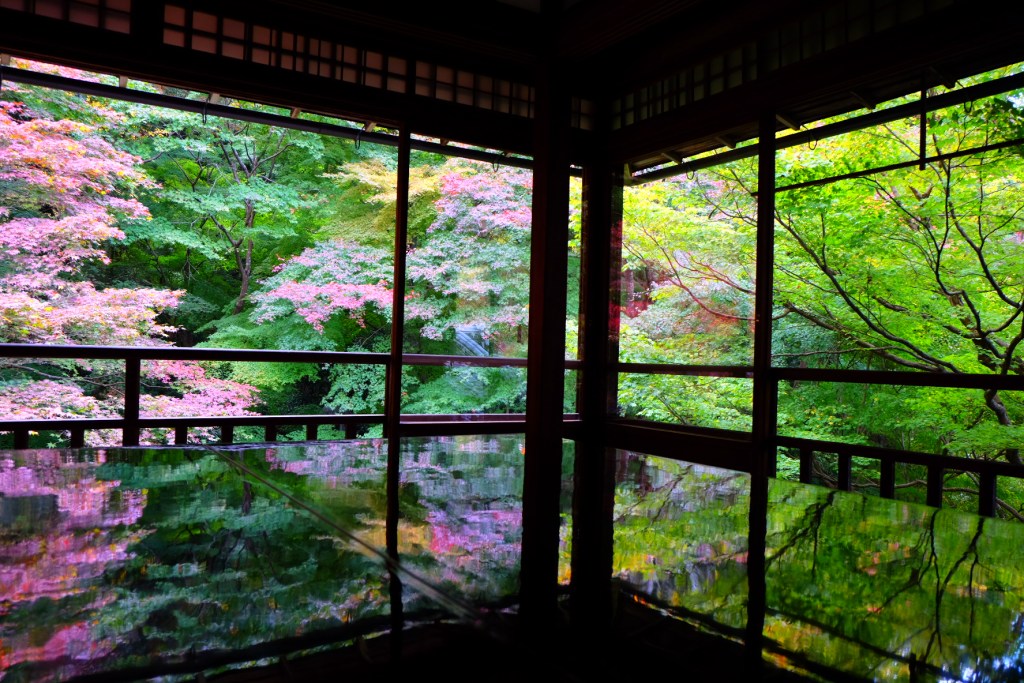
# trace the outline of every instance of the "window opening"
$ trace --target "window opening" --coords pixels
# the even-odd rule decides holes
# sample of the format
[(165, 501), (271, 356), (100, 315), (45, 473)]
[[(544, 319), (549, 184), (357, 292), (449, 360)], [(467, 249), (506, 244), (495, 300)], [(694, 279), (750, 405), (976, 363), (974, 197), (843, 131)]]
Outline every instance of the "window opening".
[[(388, 361), (395, 198), (396, 134), (386, 127), (234, 100), (216, 93), (196, 93), (106, 76), (13, 60), (3, 92), (10, 127), (31, 119), (35, 134), (71, 145), (86, 143), (97, 165), (109, 155), (106, 180), (69, 204), (54, 207), (56, 221), (75, 219), (84, 203), (99, 201), (105, 217), (79, 255), (69, 281), (105, 301), (124, 292), (116, 286), (142, 277), (157, 287), (133, 295), (140, 314), (159, 321), (149, 327), (155, 343), (245, 349), (229, 358), (210, 355), (215, 349), (196, 349), (201, 365), (179, 355), (160, 361), (157, 353), (141, 359), (140, 392), (135, 392), (130, 369), (140, 362), (138, 355), (70, 351), (46, 360), (32, 356), (57, 343), (134, 345), (136, 337), (45, 336), (47, 315), (31, 317), (43, 327), (21, 334), (9, 329), (8, 341), (29, 341), (28, 349), (9, 349), (6, 419), (19, 421), (11, 438), (13, 445), (133, 442), (239, 441), (331, 438), (380, 433), (384, 368)], [(516, 175), (528, 196), (529, 158), (421, 139), (413, 141), (419, 170), (441, 163), (440, 150), (469, 177), (470, 167), (501, 176)], [(420, 248), (434, 248), (438, 267), (444, 262), (429, 227), (442, 208), (440, 191), (419, 178), (415, 219)], [(64, 408), (48, 413), (20, 393), (28, 372), (40, 380), (53, 375), (53, 392), (66, 394)], [(18, 205), (25, 193), (4, 197), (16, 214), (7, 236), (23, 221), (50, 221), (45, 204)], [(430, 281), (417, 292), (441, 309), (452, 309), (456, 291)], [(29, 162), (10, 161), (8, 171), (23, 190), (45, 180)], [(505, 205), (494, 209), (493, 230), (513, 215), (529, 218), (529, 201), (514, 211)], [(60, 418), (52, 433), (33, 435), (30, 419), (39, 417)], [(57, 184), (76, 179), (59, 158), (46, 171)], [(517, 374), (510, 386), (524, 384), (525, 350), (502, 371)], [(38, 256), (18, 248), (17, 261), (39, 275)], [(273, 353), (284, 349), (311, 353), (282, 363)], [(502, 201), (486, 192), (467, 211)], [(108, 386), (106, 407), (96, 404), (98, 383)], [(414, 367), (446, 364), (444, 358), (419, 358)], [(486, 344), (486, 337), (460, 327), (467, 340)], [(461, 288), (470, 291), (479, 278), (467, 271)], [(436, 406), (423, 412), (448, 413), (433, 397), (420, 404)], [(86, 300), (78, 297), (76, 310), (86, 316)], [(494, 364), (471, 353), (470, 364)], [(260, 417), (270, 413), (281, 419), (271, 424)], [(42, 310), (49, 301), (25, 300)], [(481, 295), (485, 304), (498, 290)], [(509, 249), (528, 249), (528, 240)], [(236, 406), (225, 414), (223, 401)]]

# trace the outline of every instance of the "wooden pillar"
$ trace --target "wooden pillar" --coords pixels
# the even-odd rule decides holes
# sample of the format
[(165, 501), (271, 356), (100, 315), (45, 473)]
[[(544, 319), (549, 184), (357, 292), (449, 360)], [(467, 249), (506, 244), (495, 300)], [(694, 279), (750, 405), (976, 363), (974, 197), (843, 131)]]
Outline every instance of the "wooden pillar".
[(813, 474), (814, 450), (808, 447), (800, 447), (800, 458), (799, 481), (804, 484), (812, 484)]
[(775, 457), (774, 437), (776, 433), (777, 383), (771, 372), (771, 334), (773, 299), (776, 119), (772, 112), (764, 112), (761, 117), (759, 135), (757, 213), (756, 271), (753, 392), (753, 429), (750, 467), (751, 485), (749, 520), (748, 573), (748, 609), (745, 641), (748, 667), (753, 675), (761, 669), (766, 602), (766, 548), (768, 481), (768, 457)]
[(411, 154), (411, 139), (410, 132), (404, 125), (399, 136), (396, 188), (396, 203), (393, 278), (391, 343), (389, 361), (386, 369), (384, 419), (384, 436), (397, 439), (401, 414), (401, 394), (402, 366), (404, 347), (404, 322), (406, 283), (406, 269), (408, 234), (409, 167)]
[(140, 429), (139, 425), (140, 405), (141, 359), (137, 358), (125, 358), (124, 401), (122, 440), (122, 446), (138, 446), (140, 438)]
[[(403, 124), (399, 136), (396, 189), (396, 200), (391, 343), (389, 362), (386, 371), (384, 433), (387, 438), (386, 515), (385, 543), (388, 556), (396, 567), (400, 562), (398, 546), (400, 459), (401, 382), (404, 345), (404, 323), (407, 245), (408, 233), (409, 170), (411, 155), (411, 135), (408, 126)], [(392, 636), (392, 655), (396, 660), (402, 652), (404, 623), (403, 588), (400, 577), (393, 569), (390, 573), (389, 590)]]
[(852, 457), (848, 454), (841, 453), (837, 455), (837, 489), (844, 491), (852, 491)]
[(580, 403), (582, 434), (576, 445), (573, 508), (573, 552), (571, 560), (571, 617), (581, 636), (591, 639), (611, 622), (611, 581), (613, 554), (613, 522), (615, 462), (606, 445), (607, 416), (615, 409), (617, 376), (613, 364), (617, 360), (618, 310), (610, 305), (617, 300), (621, 267), (622, 198), (623, 180), (621, 172), (614, 172), (599, 159), (584, 167), (582, 205), (582, 253), (580, 319), (581, 357), (582, 361)]
[(884, 498), (891, 499), (895, 498), (896, 468), (896, 461), (892, 458), (886, 458), (879, 461), (879, 466), (880, 470), (879, 477), (879, 495)]
[(528, 354), (520, 609), (525, 626), (533, 635), (538, 635), (555, 623), (557, 615), (557, 588), (560, 512), (559, 506), (561, 473), (564, 357), (567, 271), (569, 193), (568, 137), (569, 101), (565, 80), (554, 65), (539, 68), (536, 91)]

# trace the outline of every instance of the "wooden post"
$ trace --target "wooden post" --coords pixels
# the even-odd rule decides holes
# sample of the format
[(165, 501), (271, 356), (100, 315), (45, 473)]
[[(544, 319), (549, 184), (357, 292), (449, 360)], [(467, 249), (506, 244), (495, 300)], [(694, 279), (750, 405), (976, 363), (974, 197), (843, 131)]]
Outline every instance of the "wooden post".
[(522, 552), (520, 584), (520, 613), (527, 631), (540, 638), (557, 622), (558, 576), (565, 322), (566, 306), (569, 194), (569, 167), (567, 145), (569, 134), (569, 97), (563, 76), (553, 63), (537, 71), (531, 252), (524, 482)]
[(881, 459), (879, 465), (880, 469), (879, 490), (879, 495), (884, 498), (895, 499), (896, 460), (891, 458)]
[(580, 305), (581, 371), (580, 412), (583, 436), (576, 442), (573, 510), (573, 550), (571, 560), (571, 618), (581, 637), (590, 643), (609, 626), (612, 614), (611, 580), (613, 565), (613, 518), (615, 462), (606, 445), (605, 427), (616, 402), (616, 375), (611, 365), (617, 360), (618, 312), (611, 304), (617, 301), (621, 270), (622, 174), (608, 168), (599, 160), (584, 167), (583, 175), (581, 300)]
[[(395, 563), (399, 563), (398, 542), (401, 435), (400, 431), (401, 411), (401, 381), (403, 368), (406, 259), (408, 236), (409, 171), (411, 155), (411, 135), (408, 126), (402, 125), (399, 136), (396, 189), (396, 200), (391, 343), (389, 362), (386, 370), (384, 432), (387, 442), (386, 509), (385, 543), (389, 558)], [(389, 594), (392, 630), (392, 654), (396, 659), (401, 655), (404, 619), (403, 586), (397, 572), (389, 571)]]
[(747, 622), (745, 632), (745, 652), (749, 674), (756, 675), (761, 671), (766, 605), (766, 551), (768, 480), (767, 458), (775, 453), (774, 439), (776, 434), (777, 382), (771, 374), (771, 333), (773, 302), (776, 118), (773, 112), (763, 112), (760, 120), (758, 164), (755, 313), (753, 385), (753, 428), (750, 466), (751, 482), (747, 573), (748, 579)]
[(137, 358), (125, 358), (124, 403), (124, 423), (122, 431), (122, 446), (138, 446), (140, 438), (139, 418), (141, 369), (141, 359)]
[(843, 491), (851, 491), (852, 487), (852, 457), (848, 454), (838, 454), (837, 463), (838, 477), (837, 488)]
[(991, 472), (983, 472), (980, 476), (980, 481), (978, 511), (978, 515), (991, 517), (995, 516), (997, 504), (997, 478), (995, 474)]
[(799, 481), (804, 484), (809, 484), (812, 482), (813, 474), (814, 450), (807, 447), (800, 447), (800, 458)]

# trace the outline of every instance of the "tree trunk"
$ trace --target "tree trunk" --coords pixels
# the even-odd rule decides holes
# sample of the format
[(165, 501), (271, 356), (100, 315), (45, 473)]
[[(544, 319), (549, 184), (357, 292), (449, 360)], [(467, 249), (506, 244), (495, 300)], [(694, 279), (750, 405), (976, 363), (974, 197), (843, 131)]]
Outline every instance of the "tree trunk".
[(253, 241), (251, 237), (247, 241), (245, 257), (237, 256), (241, 281), (240, 288), (240, 292), (235, 305), (233, 313), (237, 315), (243, 311), (247, 299), (251, 275), (252, 263)]

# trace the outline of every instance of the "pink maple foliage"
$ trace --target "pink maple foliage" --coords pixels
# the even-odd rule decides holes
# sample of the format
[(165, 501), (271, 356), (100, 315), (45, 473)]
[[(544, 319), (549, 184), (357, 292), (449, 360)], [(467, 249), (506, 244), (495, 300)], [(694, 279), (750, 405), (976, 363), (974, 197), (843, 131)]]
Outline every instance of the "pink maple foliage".
[[(168, 346), (167, 335), (175, 329), (160, 322), (160, 313), (177, 305), (184, 292), (141, 288), (100, 288), (82, 276), (83, 265), (108, 262), (106, 245), (126, 237), (119, 224), (120, 220), (147, 220), (150, 211), (133, 195), (138, 188), (155, 185), (139, 167), (139, 159), (116, 148), (100, 136), (98, 126), (70, 120), (50, 120), (34, 114), (18, 103), (0, 101), (0, 342), (137, 346)], [(20, 378), (0, 384), (0, 418), (23, 419), (117, 416), (123, 402), (122, 367), (118, 362), (81, 360), (43, 369), (30, 360), (7, 359), (2, 365), (20, 371)], [(146, 415), (242, 415), (256, 402), (255, 388), (210, 377), (196, 362), (173, 365), (147, 365), (143, 382), (156, 384), (157, 395), (143, 397), (142, 408)], [(91, 433), (89, 439), (96, 445), (109, 444), (116, 434)], [(110, 124), (117, 123), (112, 112), (98, 107), (94, 113)]]
[[(532, 176), (529, 171), (512, 168), (494, 169), (491, 165), (453, 159), (439, 179), (435, 220), (407, 255), (406, 321), (419, 323), (420, 334), (429, 339), (440, 339), (460, 327), (477, 327), (499, 349), (521, 337), (528, 318), (529, 264)], [(260, 324), (295, 314), (322, 335), (331, 321), (345, 318), (362, 327), (371, 310), (390, 319), (392, 256), (385, 250), (339, 240), (321, 243), (280, 264), (255, 297), (254, 320)]]
[(365, 315), (371, 310), (389, 318), (392, 295), (390, 255), (384, 250), (339, 240), (319, 244), (306, 250), (278, 266), (277, 272), (263, 283), (263, 290), (252, 298), (256, 303), (254, 318), (256, 322), (265, 322), (295, 313), (321, 334), (325, 326), (336, 314), (347, 317), (363, 327)]
[[(410, 252), (408, 258), (408, 276), (414, 290), (423, 296), (408, 301), (406, 314), (427, 321), (421, 332), (427, 338), (439, 338), (448, 330), (461, 326), (482, 328), (484, 338), (497, 343), (499, 348), (520, 334), (528, 319), (529, 261), (532, 212), (532, 176), (529, 171), (508, 167), (496, 169), (487, 164), (459, 161), (441, 178), (439, 199), (435, 202), (436, 218), (427, 231), (427, 239)], [(455, 313), (441, 319), (437, 315), (436, 295), (456, 300)]]

